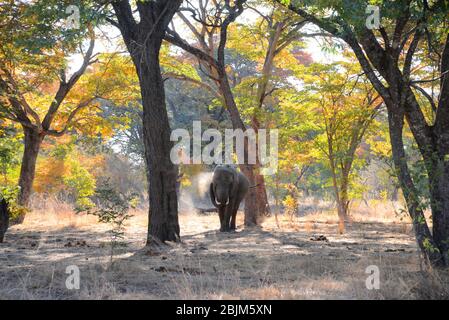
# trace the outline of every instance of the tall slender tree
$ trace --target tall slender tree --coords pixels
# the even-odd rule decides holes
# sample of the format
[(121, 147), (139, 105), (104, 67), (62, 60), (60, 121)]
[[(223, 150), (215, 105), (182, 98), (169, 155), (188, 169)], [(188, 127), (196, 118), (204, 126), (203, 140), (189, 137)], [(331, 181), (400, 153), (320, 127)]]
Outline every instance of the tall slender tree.
[[(339, 232), (344, 234), (345, 224), (349, 219), (349, 207), (351, 200), (349, 192), (352, 184), (351, 174), (357, 161), (357, 151), (369, 128), (379, 114), (383, 101), (365, 77), (361, 73), (360, 67), (352, 62), (339, 61), (328, 65), (313, 64), (306, 72), (309, 78), (304, 81), (305, 85), (306, 96), (311, 95), (307, 99), (316, 114), (316, 125), (324, 134), (314, 138), (314, 144), (327, 161), (330, 171), (339, 220)], [(349, 61), (352, 56), (348, 56)]]

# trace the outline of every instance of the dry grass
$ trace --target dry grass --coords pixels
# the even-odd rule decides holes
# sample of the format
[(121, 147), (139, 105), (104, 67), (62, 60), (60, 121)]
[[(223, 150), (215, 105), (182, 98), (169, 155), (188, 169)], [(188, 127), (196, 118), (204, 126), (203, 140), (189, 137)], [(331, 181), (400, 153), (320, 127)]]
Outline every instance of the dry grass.
[[(280, 215), (280, 229), (276, 225), (274, 218), (265, 219), (262, 228), (247, 229), (234, 234), (217, 233), (218, 219), (214, 216), (180, 215), (183, 243), (170, 245), (161, 252), (150, 251), (144, 248), (147, 224), (147, 212), (135, 211), (127, 226), (125, 244), (116, 249), (112, 265), (109, 256), (110, 251), (106, 226), (97, 223), (95, 217), (74, 214), (66, 204), (48, 202), (28, 215), (23, 225), (13, 227), (7, 235), (5, 244), (0, 245), (0, 299), (258, 299), (440, 299), (449, 297), (447, 273), (422, 271), (409, 222), (396, 216), (392, 205), (377, 203), (371, 208), (361, 205), (353, 209), (353, 222), (348, 226), (346, 235), (338, 235), (335, 215), (326, 203), (317, 204), (320, 209), (292, 220)], [(68, 290), (64, 284), (68, 275), (64, 272), (69, 265), (77, 265), (81, 272), (81, 290)], [(380, 290), (369, 291), (366, 287), (366, 267), (376, 265), (380, 270)], [(323, 234), (329, 242), (310, 240)], [(242, 225), (244, 219), (240, 213), (237, 224)]]

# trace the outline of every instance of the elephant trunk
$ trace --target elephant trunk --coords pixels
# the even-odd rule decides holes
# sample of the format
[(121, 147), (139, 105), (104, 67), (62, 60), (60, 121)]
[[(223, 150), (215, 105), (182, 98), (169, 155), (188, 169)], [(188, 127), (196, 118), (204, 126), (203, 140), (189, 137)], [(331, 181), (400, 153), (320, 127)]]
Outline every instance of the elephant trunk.
[(210, 198), (211, 201), (215, 208), (219, 208), (222, 206), (217, 203), (217, 198), (215, 196), (214, 185), (215, 184), (211, 183), (209, 188)]
[(220, 188), (218, 185), (214, 191), (214, 192), (216, 199), (216, 201), (220, 207), (223, 207), (228, 205), (230, 201), (230, 195), (227, 189), (228, 188)]
[(230, 200), (229, 196), (228, 198), (227, 196), (226, 201), (220, 201), (220, 205), (223, 206), (227, 206), (229, 204)]
[(228, 205), (230, 201), (230, 198), (228, 197), (226, 198), (217, 198), (217, 202), (219, 207), (223, 207)]

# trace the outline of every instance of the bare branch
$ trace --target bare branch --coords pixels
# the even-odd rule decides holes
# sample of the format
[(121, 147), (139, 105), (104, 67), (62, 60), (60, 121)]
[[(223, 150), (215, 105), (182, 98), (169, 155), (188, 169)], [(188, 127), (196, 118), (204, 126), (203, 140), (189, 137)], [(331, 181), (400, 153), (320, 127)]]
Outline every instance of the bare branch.
[(437, 113), (437, 107), (435, 102), (431, 95), (424, 89), (415, 84), (412, 83), (411, 86), (421, 93), (429, 102), (432, 108), (433, 112)]
[(46, 114), (42, 123), (43, 130), (49, 130), (52, 122), (60, 106), (67, 95), (77, 82), (80, 78), (85, 72), (88, 66), (92, 63), (91, 59), (92, 57), (95, 44), (95, 35), (93, 31), (94, 30), (90, 30), (90, 37), (91, 37), (88, 50), (87, 51), (83, 58), (83, 62), (81, 66), (70, 78), (67, 82), (60, 82), (60, 85), (54, 99), (49, 108)]
[(83, 109), (89, 106), (92, 102), (98, 98), (99, 97), (94, 97), (92, 98), (87, 100), (80, 103), (73, 109), (69, 115), (65, 125), (63, 129), (59, 131), (49, 129), (44, 132), (47, 134), (53, 136), (59, 137), (65, 134), (72, 123), (77, 114)]

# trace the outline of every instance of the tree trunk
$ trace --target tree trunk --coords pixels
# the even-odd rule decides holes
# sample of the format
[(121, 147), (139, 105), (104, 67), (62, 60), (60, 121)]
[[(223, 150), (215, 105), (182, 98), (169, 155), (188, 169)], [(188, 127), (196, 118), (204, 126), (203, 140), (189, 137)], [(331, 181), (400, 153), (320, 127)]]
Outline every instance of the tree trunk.
[(176, 242), (180, 240), (180, 229), (178, 219), (178, 206), (176, 189), (178, 174), (177, 168), (170, 159), (170, 154), (173, 144), (170, 140), (171, 130), (166, 108), (164, 84), (162, 79), (159, 61), (159, 52), (160, 44), (149, 42), (146, 51), (146, 56), (143, 60), (139, 57), (133, 57), (139, 76), (143, 108), (143, 134), (145, 150), (145, 157), (147, 168), (147, 177), (149, 188), (149, 221), (147, 241), (147, 245), (158, 244), (159, 242), (172, 241)]
[[(248, 142), (245, 138), (244, 149), (244, 159), (239, 159), (239, 162), (244, 163), (239, 165), (242, 172), (248, 179), (250, 184), (250, 188), (245, 199), (245, 226), (253, 226), (257, 225), (269, 206), (265, 191), (265, 196), (262, 195), (262, 191), (265, 187), (263, 184), (263, 188), (258, 188), (257, 183), (258, 169), (256, 165), (245, 164), (248, 157)], [(241, 118), (231, 90), (227, 76), (224, 70), (219, 82), (220, 90), (222, 94), (230, 115), (234, 130), (240, 129), (244, 132), (247, 130)]]
[(333, 186), (335, 195), (335, 199), (337, 204), (337, 210), (339, 221), (338, 226), (338, 230), (339, 234), (343, 234), (345, 233), (346, 213), (346, 212), (344, 208), (344, 203), (342, 202), (341, 195), (339, 189), (338, 183), (334, 174), (333, 175)]
[(343, 169), (340, 188), (340, 200), (342, 205), (342, 209), (344, 214), (345, 219), (348, 220), (349, 218), (349, 204), (350, 202), (348, 192), (349, 194), (349, 172), (344, 171)]
[(339, 234), (344, 234), (345, 230), (346, 212), (344, 208), (344, 205), (341, 198), (341, 192), (337, 174), (337, 171), (335, 159), (332, 138), (330, 134), (327, 134), (328, 140), (328, 158), (331, 170), (332, 180), (335, 196), (335, 200), (337, 204), (337, 211), (339, 220), (338, 229)]
[[(283, 22), (278, 22), (272, 27), (268, 43), (268, 47), (265, 58), (264, 64), (262, 70), (262, 75), (258, 82), (257, 95), (257, 100), (256, 102), (259, 110), (263, 108), (268, 86), (271, 78), (272, 77), (274, 60), (276, 56), (279, 52), (277, 51), (284, 24)], [(256, 175), (257, 191), (257, 202), (259, 206), (259, 215), (270, 216), (271, 212), (269, 204), (264, 176), (258, 174)], [(260, 124), (259, 120), (257, 118), (257, 112), (254, 112), (252, 119), (252, 125), (257, 134), (259, 134)], [(260, 168), (260, 161), (258, 156), (257, 159), (257, 164)]]
[(169, 24), (181, 4), (182, 0), (173, 0), (137, 1), (137, 7), (140, 17), (139, 23), (134, 19), (132, 6), (129, 1), (122, 0), (112, 2), (120, 31), (135, 66), (138, 75), (141, 92), (143, 109), (143, 140), (145, 151), (146, 172), (149, 192), (149, 220), (147, 240), (147, 245), (156, 245), (169, 241), (180, 241), (180, 229), (178, 219), (178, 208), (176, 188), (178, 173), (177, 168), (170, 159), (170, 154), (173, 144), (170, 140), (171, 131), (166, 107), (165, 92), (160, 66), (159, 55), (162, 42)]
[(432, 160), (434, 160), (430, 168), (428, 168), (429, 174), (430, 192), (432, 213), (433, 231), (433, 239), (442, 257), (444, 266), (449, 266), (449, 162), (444, 160), (444, 156)]
[(438, 252), (437, 246), (427, 224), (422, 207), (419, 202), (418, 193), (411, 177), (407, 163), (403, 140), (404, 113), (387, 104), (388, 112), (389, 128), (393, 159), (399, 182), (405, 198), (407, 208), (412, 220), (414, 232), (418, 245), (426, 260), (430, 261), (432, 265), (442, 265), (442, 255)]
[[(271, 212), (269, 204), (264, 176), (259, 173), (261, 166), (261, 162), (258, 151), (257, 153), (256, 160), (256, 173), (255, 177), (256, 187), (256, 196), (258, 207), (258, 214), (260, 217), (265, 216), (270, 216)], [(253, 116), (251, 121), (252, 123), (252, 127), (257, 135), (259, 135), (260, 124), (257, 118)], [(258, 150), (260, 149), (260, 145), (258, 144), (259, 140), (257, 138), (256, 142)]]
[(259, 207), (258, 209), (259, 215), (268, 217), (271, 215), (271, 211), (268, 200), (268, 196), (266, 188), (265, 179), (263, 175), (257, 174), (256, 177), (256, 182), (257, 188), (256, 186), (257, 202)]
[[(254, 226), (258, 225), (259, 221), (259, 206), (257, 202), (257, 191), (254, 187), (249, 189), (248, 193), (245, 199), (244, 218), (244, 226)], [(249, 180), (250, 186), (254, 186), (256, 182), (254, 171), (254, 166), (250, 165), (242, 164), (241, 163), (240, 168), (242, 172)]]
[[(27, 207), (30, 205), (30, 200), (35, 174), (37, 159), (39, 152), (44, 136), (36, 131), (23, 126), (24, 134), (24, 151), (22, 159), (19, 181), (20, 192), (19, 194), (18, 203), (20, 206)], [(26, 215), (23, 214), (13, 220), (14, 223), (22, 223)]]
[(276, 173), (275, 182), (275, 190), (274, 194), (275, 204), (275, 219), (278, 230), (280, 227), (278, 216), (280, 211), (279, 196), (279, 175), (280, 174)]
[(5, 234), (9, 226), (9, 214), (8, 203), (3, 199), (1, 199), (0, 202), (0, 243), (3, 243), (4, 237)]

